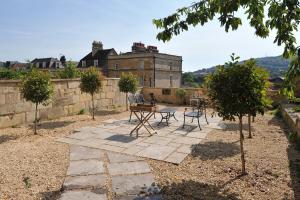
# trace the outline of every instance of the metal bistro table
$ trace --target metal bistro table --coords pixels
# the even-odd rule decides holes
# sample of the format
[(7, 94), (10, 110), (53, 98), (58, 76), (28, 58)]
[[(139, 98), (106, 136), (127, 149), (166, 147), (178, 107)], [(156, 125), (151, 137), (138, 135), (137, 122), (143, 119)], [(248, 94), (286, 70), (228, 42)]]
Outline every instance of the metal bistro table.
[(172, 116), (176, 121), (178, 121), (175, 116), (175, 112), (178, 110), (176, 108), (166, 107), (167, 108), (163, 108), (156, 111), (156, 112), (161, 114), (161, 120), (158, 124), (158, 127), (163, 121), (164, 120), (165, 120), (168, 127), (169, 125), (169, 121)]
[[(156, 110), (156, 106), (152, 105), (138, 104), (139, 105), (131, 106), (130, 107), (131, 112), (133, 112), (137, 118), (139, 122), (135, 127), (130, 133), (130, 136), (132, 136), (133, 132), (136, 131), (136, 135), (138, 138), (138, 132), (140, 129), (140, 128), (144, 127), (150, 135), (157, 134), (157, 133), (154, 128), (153, 128), (149, 122), (149, 119), (155, 114)], [(145, 126), (148, 125), (149, 127)]]

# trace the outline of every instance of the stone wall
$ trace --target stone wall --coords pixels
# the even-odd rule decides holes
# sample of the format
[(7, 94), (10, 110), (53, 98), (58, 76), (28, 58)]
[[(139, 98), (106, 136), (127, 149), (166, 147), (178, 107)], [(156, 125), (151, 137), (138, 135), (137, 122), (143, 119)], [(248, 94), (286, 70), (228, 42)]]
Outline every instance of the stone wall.
[[(54, 88), (54, 94), (50, 102), (47, 106), (39, 105), (38, 108), (38, 116), (39, 120), (46, 120), (53, 119), (65, 116), (77, 114), (83, 109), (87, 112), (89, 112), (91, 107), (91, 96), (81, 92), (79, 87), (80, 81), (79, 79), (65, 79), (63, 80), (53, 80)], [(0, 128), (9, 127), (21, 124), (33, 122), (34, 120), (34, 114), (35, 106), (30, 102), (25, 101), (20, 94), (20, 81), (0, 81)], [(118, 90), (118, 83), (119, 79), (110, 78), (103, 80), (102, 84), (103, 86), (100, 92), (95, 95), (95, 105), (98, 110), (103, 110), (114, 109), (122, 107), (125, 105), (125, 95)]]
[[(178, 88), (157, 88), (143, 87), (141, 92), (146, 100), (150, 100), (150, 93), (153, 93), (159, 104), (160, 103), (180, 104), (182, 104), (183, 103), (181, 99), (175, 95)], [(200, 94), (198, 95), (203, 96), (205, 95), (205, 93), (204, 89), (200, 88), (182, 88), (185, 89), (187, 91), (186, 98), (185, 96), (184, 102), (188, 104), (190, 103), (190, 99), (193, 95), (195, 93)]]
[(282, 104), (281, 107), (281, 113), (284, 120), (289, 127), (293, 132), (297, 133), (298, 137), (300, 137), (300, 113), (295, 113), (294, 111), (294, 107), (295, 109), (296, 105), (286, 104)]

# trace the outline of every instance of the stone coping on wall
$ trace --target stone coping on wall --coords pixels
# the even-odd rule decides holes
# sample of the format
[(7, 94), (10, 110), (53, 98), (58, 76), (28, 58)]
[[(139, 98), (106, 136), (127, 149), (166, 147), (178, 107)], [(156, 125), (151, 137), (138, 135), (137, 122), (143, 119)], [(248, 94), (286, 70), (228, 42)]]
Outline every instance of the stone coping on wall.
[(288, 104), (282, 104), (281, 106), (281, 110), (282, 116), (284, 120), (292, 131), (296, 133), (297, 133), (298, 137), (300, 136), (300, 113), (298, 113), (294, 112), (294, 108), (298, 105)]
[[(78, 81), (81, 79), (79, 78), (75, 78), (71, 79), (51, 79), (52, 82), (57, 82), (72, 81)], [(22, 81), (20, 80), (0, 80), (0, 84), (3, 83), (18, 83)], [(103, 80), (119, 80), (119, 78), (106, 78)]]

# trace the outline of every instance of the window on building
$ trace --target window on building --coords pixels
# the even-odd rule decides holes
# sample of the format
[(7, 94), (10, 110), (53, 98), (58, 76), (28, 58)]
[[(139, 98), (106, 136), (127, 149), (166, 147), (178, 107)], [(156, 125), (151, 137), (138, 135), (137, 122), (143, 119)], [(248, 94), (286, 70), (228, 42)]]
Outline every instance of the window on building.
[(172, 71), (173, 70), (172, 63), (173, 62), (169, 62), (169, 70)]
[(119, 69), (119, 65), (117, 64), (115, 64), (114, 67), (115, 70), (118, 70)]
[(60, 65), (59, 62), (54, 63), (57, 65), (54, 67), (59, 68)]
[(98, 67), (99, 66), (98, 61), (99, 60), (94, 60), (94, 66)]
[(170, 87), (173, 87), (173, 76), (171, 74), (170, 79)]
[(152, 78), (150, 76), (149, 81), (149, 86), (152, 87)]
[(86, 61), (82, 61), (82, 67), (86, 67)]
[(39, 61), (39, 68), (43, 68), (43, 63), (40, 63)]

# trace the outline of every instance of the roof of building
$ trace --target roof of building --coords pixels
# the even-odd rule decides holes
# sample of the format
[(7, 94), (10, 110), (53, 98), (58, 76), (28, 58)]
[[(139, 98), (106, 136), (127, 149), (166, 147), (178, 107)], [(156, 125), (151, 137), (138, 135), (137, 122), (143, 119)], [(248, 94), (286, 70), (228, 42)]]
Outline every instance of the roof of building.
[(117, 52), (112, 48), (110, 49), (98, 50), (94, 56), (92, 54), (92, 52), (91, 52), (88, 54), (83, 58), (80, 60), (90, 60), (95, 58), (100, 59), (106, 59), (110, 53), (112, 51)]
[(56, 61), (60, 61), (56, 58), (48, 57), (50, 58), (37, 58), (31, 61), (32, 63), (35, 62), (49, 62), (55, 60)]
[(27, 63), (15, 63), (11, 65), (10, 68), (15, 69), (21, 69), (29, 67), (29, 64)]

